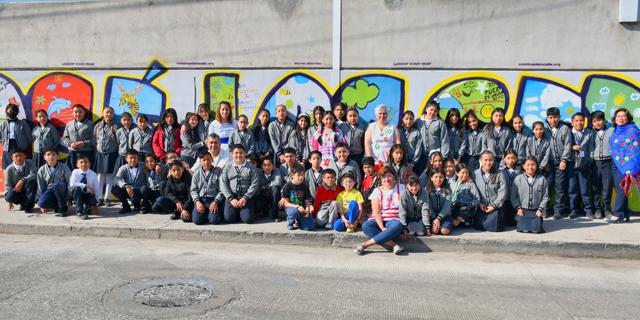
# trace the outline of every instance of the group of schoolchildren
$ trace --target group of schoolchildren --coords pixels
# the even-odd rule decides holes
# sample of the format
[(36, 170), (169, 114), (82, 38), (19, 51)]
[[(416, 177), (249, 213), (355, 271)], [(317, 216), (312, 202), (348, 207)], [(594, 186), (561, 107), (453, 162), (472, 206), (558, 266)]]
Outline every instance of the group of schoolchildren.
[[(181, 124), (174, 109), (167, 109), (155, 128), (142, 113), (134, 118), (128, 113), (121, 114), (117, 123), (113, 108), (103, 107), (101, 119), (94, 124), (88, 111), (81, 105), (73, 106), (73, 119), (67, 123), (61, 138), (43, 110), (36, 111), (34, 126), (17, 118), (19, 107), (10, 103), (6, 108), (7, 120), (0, 125), (0, 140), (4, 150), (5, 198), (11, 208), (16, 204), (29, 213), (36, 203), (43, 215), (52, 209), (59, 216), (65, 216), (71, 203), (77, 208), (77, 215), (83, 219), (96, 212), (100, 206), (111, 206), (110, 195), (114, 195), (123, 204), (120, 213), (165, 213), (176, 219), (197, 224), (252, 223), (257, 217), (267, 216), (277, 222), (285, 211), (288, 229), (312, 230), (319, 228), (355, 232), (372, 214), (370, 196), (381, 183), (377, 173), (383, 166), (393, 171), (402, 189), (399, 219), (407, 233), (416, 235), (449, 234), (453, 228), (467, 226), (490, 231), (502, 231), (505, 226), (517, 226), (517, 231), (541, 233), (543, 217), (562, 218), (567, 212), (570, 219), (582, 214), (591, 219), (611, 217), (618, 222), (628, 220), (626, 201), (613, 209), (626, 213), (621, 217), (612, 215), (611, 197), (615, 174), (608, 142), (613, 128), (607, 127), (604, 114), (598, 111), (591, 113), (592, 129), (585, 126), (586, 115), (574, 114), (570, 126), (561, 122), (558, 108), (548, 108), (546, 123), (536, 122), (528, 129), (517, 114), (506, 124), (503, 109), (494, 109), (489, 124), (483, 125), (472, 110), (461, 115), (459, 109), (450, 109), (441, 121), (438, 102), (430, 102), (423, 117), (417, 120), (411, 111), (405, 111), (397, 129), (401, 143), (390, 146), (387, 163), (377, 163), (364, 145), (367, 126), (361, 124), (357, 108), (338, 103), (329, 111), (318, 105), (311, 115), (301, 113), (293, 122), (285, 106), (278, 104), (274, 120), (268, 110), (260, 110), (256, 123), (251, 128), (246, 115), (240, 115), (234, 121), (230, 104), (222, 101), (213, 116), (208, 105), (199, 105), (197, 113), (188, 113)], [(58, 161), (59, 146), (67, 148), (66, 164)]]

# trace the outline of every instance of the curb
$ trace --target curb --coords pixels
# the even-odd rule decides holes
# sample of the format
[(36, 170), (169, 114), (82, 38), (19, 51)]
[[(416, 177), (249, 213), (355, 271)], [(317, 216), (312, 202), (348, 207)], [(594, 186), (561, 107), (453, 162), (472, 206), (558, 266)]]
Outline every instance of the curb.
[[(105, 237), (139, 239), (157, 239), (224, 242), (259, 244), (311, 246), (318, 247), (352, 248), (367, 239), (362, 233), (352, 234), (329, 232), (266, 232), (168, 228), (153, 228), (105, 226), (44, 225), (0, 223), (0, 234), (19, 234), (90, 237)], [(451, 236), (414, 237), (400, 243), (410, 252), (446, 252), (498, 254), (540, 255), (575, 258), (595, 258), (640, 260), (640, 244), (535, 240), (473, 239)]]

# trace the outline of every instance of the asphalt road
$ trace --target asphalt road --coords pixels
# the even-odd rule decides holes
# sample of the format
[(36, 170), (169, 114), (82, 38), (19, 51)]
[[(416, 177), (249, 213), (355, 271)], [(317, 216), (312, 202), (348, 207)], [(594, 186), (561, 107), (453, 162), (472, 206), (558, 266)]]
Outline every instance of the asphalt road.
[[(345, 249), (182, 241), (0, 235), (0, 319), (174, 319), (490, 319), (640, 319), (640, 261), (552, 258), (541, 256), (524, 256), (436, 253), (410, 253), (400, 257), (378, 250), (361, 257)], [(182, 307), (155, 307), (141, 304), (150, 287), (176, 283), (205, 288), (209, 294), (197, 296), (204, 301)], [(155, 297), (177, 301), (173, 291)]]

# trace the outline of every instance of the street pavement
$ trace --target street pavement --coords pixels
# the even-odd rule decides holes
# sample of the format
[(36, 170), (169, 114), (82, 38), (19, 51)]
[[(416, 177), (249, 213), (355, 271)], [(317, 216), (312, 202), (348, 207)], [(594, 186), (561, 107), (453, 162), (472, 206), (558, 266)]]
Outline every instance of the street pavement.
[[(243, 244), (227, 242), (97, 237), (65, 237), (34, 235), (0, 234), (0, 319), (343, 319), (637, 319), (640, 312), (640, 261), (632, 260), (564, 258), (518, 255), (411, 252), (398, 257), (378, 248), (365, 256), (357, 256), (345, 248)], [(190, 306), (174, 307), (154, 307), (135, 302), (141, 290), (150, 284), (181, 282), (199, 284), (211, 290), (213, 297)]]
[[(171, 239), (178, 240), (242, 242), (260, 244), (264, 243), (309, 246), (351, 248), (366, 239), (362, 233), (350, 234), (321, 230), (310, 232), (297, 230), (288, 232), (285, 222), (275, 223), (266, 219), (260, 219), (254, 224), (249, 225), (240, 223), (233, 224), (197, 226), (191, 223), (170, 220), (167, 215), (150, 214), (118, 215), (115, 208), (102, 208), (100, 216), (93, 216), (88, 220), (82, 220), (74, 215), (63, 218), (56, 217), (52, 214), (42, 215), (38, 213), (28, 214), (18, 211), (0, 210), (0, 233), (61, 235), (72, 236), (96, 236), (147, 239)], [(630, 223), (611, 225), (602, 220), (588, 220), (584, 218), (555, 220), (547, 219), (544, 223), (547, 234), (527, 234), (517, 233), (512, 227), (500, 233), (481, 232), (470, 229), (455, 229), (451, 236), (441, 236), (414, 238), (403, 243), (411, 251), (432, 252), (451, 252), (512, 253), (532, 255), (549, 255), (567, 257), (589, 257), (623, 259), (640, 259), (640, 217), (633, 216)]]

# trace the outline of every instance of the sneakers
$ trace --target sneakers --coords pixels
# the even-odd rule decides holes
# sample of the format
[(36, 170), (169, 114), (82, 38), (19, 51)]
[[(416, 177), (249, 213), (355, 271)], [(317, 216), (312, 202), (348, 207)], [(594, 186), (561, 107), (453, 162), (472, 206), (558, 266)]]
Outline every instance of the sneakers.
[(294, 225), (290, 224), (288, 224), (287, 227), (288, 230), (294, 230)]
[(401, 246), (397, 244), (393, 246), (393, 253), (394, 255), (398, 255), (405, 250), (404, 249), (402, 246)]
[(352, 227), (347, 227), (346, 232), (349, 233), (354, 233), (355, 231), (356, 230)]
[(424, 236), (425, 235), (424, 231), (420, 231), (416, 233), (418, 237), (419, 236)]
[(324, 227), (325, 229), (329, 229), (329, 230), (333, 229), (333, 225), (331, 223), (327, 223)]
[(353, 250), (355, 254), (359, 255), (363, 255), (365, 252), (365, 250), (363, 246), (361, 245), (359, 245)]
[(180, 213), (176, 212), (174, 212), (174, 213), (170, 215), (170, 219), (172, 220), (176, 220), (180, 219)]

